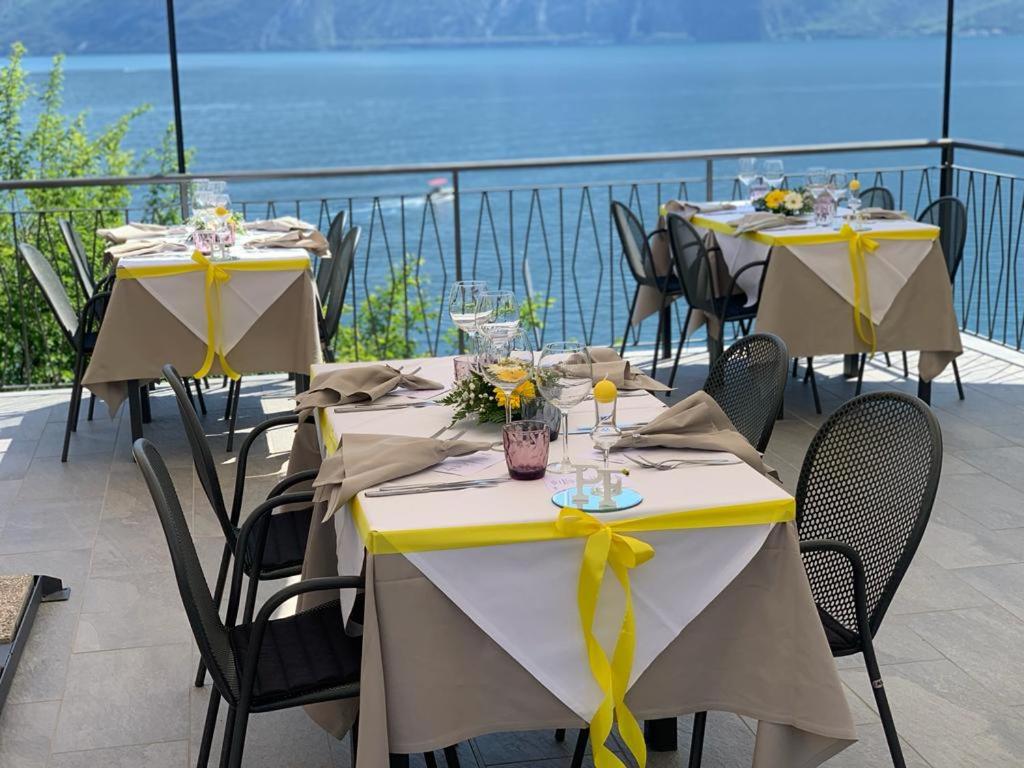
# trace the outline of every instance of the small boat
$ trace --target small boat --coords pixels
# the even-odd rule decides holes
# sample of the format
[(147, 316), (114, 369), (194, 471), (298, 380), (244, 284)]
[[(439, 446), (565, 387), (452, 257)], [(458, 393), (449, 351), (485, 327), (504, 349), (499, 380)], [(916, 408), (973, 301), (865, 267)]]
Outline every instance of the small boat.
[(448, 177), (438, 177), (428, 180), (427, 184), (428, 188), (427, 197), (428, 201), (436, 203), (450, 201), (454, 196), (454, 188), (450, 185)]

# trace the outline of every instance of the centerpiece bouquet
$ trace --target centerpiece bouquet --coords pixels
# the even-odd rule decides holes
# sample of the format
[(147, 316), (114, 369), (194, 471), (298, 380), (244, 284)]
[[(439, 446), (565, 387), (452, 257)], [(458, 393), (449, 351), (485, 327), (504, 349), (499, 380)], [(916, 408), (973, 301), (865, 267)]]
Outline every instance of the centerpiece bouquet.
[[(481, 423), (505, 423), (505, 393), (485, 380), (481, 374), (473, 371), (457, 382), (448, 394), (438, 399), (440, 403), (454, 407), (452, 424), (475, 414)], [(511, 395), (511, 409), (522, 418), (524, 405), (532, 404), (537, 397), (536, 384), (531, 378), (519, 384)]]
[(814, 206), (814, 198), (803, 186), (792, 190), (782, 189), (775, 189), (770, 191), (763, 196), (753, 200), (752, 204), (755, 210), (790, 216), (794, 216), (813, 212)]

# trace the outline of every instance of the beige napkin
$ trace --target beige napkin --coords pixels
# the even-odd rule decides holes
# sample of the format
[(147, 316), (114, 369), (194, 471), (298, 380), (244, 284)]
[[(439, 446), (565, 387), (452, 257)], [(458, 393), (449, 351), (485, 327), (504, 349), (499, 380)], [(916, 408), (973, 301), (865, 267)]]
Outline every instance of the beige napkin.
[(735, 234), (791, 226), (795, 225), (793, 221), (784, 215), (767, 212), (754, 212), (729, 223), (735, 227)]
[(466, 455), (491, 448), (491, 443), (393, 435), (345, 434), (340, 437), (340, 444), (336, 452), (325, 459), (314, 482), (314, 502), (325, 521), (358, 493), (368, 488), (421, 471), (437, 464), (446, 458)]
[(763, 474), (769, 473), (759, 454), (741, 434), (737, 432), (724, 412), (714, 399), (704, 391), (698, 391), (663, 412), (644, 426), (623, 436), (613, 449), (628, 449), (649, 447), (681, 448), (729, 452)]
[(244, 225), (247, 231), (284, 232), (288, 232), (294, 230), (305, 232), (317, 230), (316, 226), (312, 224), (291, 216), (285, 216), (272, 219), (247, 222)]
[(294, 410), (299, 413), (308, 413), (315, 408), (325, 408), (343, 404), (374, 401), (400, 387), (413, 390), (424, 390), (443, 389), (443, 384), (415, 375), (415, 371), (406, 373), (385, 364), (375, 364), (327, 371), (315, 376), (308, 390), (296, 396), (296, 406)]
[[(615, 350), (605, 347), (589, 347), (588, 352), (591, 359), (592, 381), (596, 383), (605, 379), (611, 381), (619, 390), (645, 390), (655, 392), (672, 391), (669, 387), (638, 370), (632, 368), (629, 362), (621, 358)], [(573, 364), (571, 357), (566, 363), (566, 369), (576, 375), (585, 375), (585, 365)]]
[(320, 255), (326, 254), (329, 249), (328, 243), (322, 234), (315, 228), (307, 231), (299, 230), (291, 230), (253, 237), (245, 241), (245, 247), (253, 249), (274, 248), (302, 248)]
[(108, 246), (105, 251), (106, 256), (113, 261), (126, 257), (134, 257), (155, 255), (170, 252), (188, 251), (190, 247), (183, 243), (161, 240), (134, 239), (120, 244)]
[(868, 219), (897, 220), (909, 219), (909, 215), (904, 211), (892, 210), (875, 207), (861, 208), (860, 215), (864, 218)]
[(168, 234), (170, 227), (164, 225), (143, 223), (131, 223), (113, 228), (101, 228), (96, 230), (97, 235), (112, 243), (118, 244), (133, 240), (153, 237)]
[(688, 220), (695, 214), (701, 213), (706, 214), (735, 210), (738, 206), (730, 202), (708, 202), (698, 203), (680, 200), (670, 200), (665, 207), (668, 212), (678, 213)]

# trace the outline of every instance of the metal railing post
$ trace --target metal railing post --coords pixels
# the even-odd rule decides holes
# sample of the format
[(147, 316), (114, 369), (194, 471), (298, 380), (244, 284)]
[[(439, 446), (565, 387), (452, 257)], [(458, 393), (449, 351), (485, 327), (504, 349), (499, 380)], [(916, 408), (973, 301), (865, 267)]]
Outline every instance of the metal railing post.
[(950, 140), (945, 140), (941, 149), (940, 182), (940, 196), (947, 196), (953, 194), (953, 179), (955, 155), (955, 143)]
[(705, 199), (710, 202), (714, 200), (714, 159), (709, 157), (706, 161), (706, 168), (705, 172), (706, 176), (706, 182)]
[[(453, 215), (454, 237), (454, 273), (456, 282), (463, 279), (462, 270), (461, 215), (460, 178), (458, 169), (452, 169), (453, 185)], [(464, 332), (460, 329), (458, 333), (458, 349), (460, 354), (465, 352), (465, 343)]]

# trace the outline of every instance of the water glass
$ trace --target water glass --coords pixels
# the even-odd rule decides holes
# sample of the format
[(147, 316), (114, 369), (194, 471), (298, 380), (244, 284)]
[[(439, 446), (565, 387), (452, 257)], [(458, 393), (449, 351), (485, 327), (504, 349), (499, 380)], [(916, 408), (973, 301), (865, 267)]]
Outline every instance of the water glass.
[(453, 323), (462, 331), (470, 335), (475, 335), (480, 318), (480, 298), (486, 291), (486, 282), (475, 281), (458, 281), (454, 283), (449, 293), (448, 302), (448, 310)]
[(549, 343), (543, 347), (536, 368), (536, 382), (541, 395), (549, 402), (560, 410), (563, 418), (562, 460), (548, 467), (553, 473), (568, 474), (576, 471), (569, 457), (568, 436), (568, 414), (571, 409), (586, 399), (592, 388), (592, 364), (585, 345), (574, 341)]
[(520, 328), (520, 309), (518, 301), (513, 291), (486, 291), (480, 296), (479, 303), (477, 330), (486, 338), (495, 340), (508, 337), (515, 334)]
[(810, 167), (805, 174), (807, 185), (807, 189), (815, 200), (825, 191), (828, 184), (828, 170), (824, 167)]
[(752, 201), (760, 198), (767, 194), (770, 190), (770, 188), (763, 177), (758, 176), (750, 186), (750, 198)]
[(758, 174), (757, 157), (741, 157), (738, 161), (738, 170), (737, 177), (740, 182), (745, 188), (749, 188), (753, 181), (757, 178)]
[(776, 188), (780, 187), (785, 178), (783, 160), (776, 158), (764, 160), (763, 167), (763, 175), (765, 180), (771, 187)]
[(548, 460), (550, 434), (548, 425), (541, 421), (518, 421), (504, 425), (502, 434), (505, 459), (510, 477), (517, 480), (535, 480), (544, 476)]
[(454, 379), (456, 383), (467, 377), (472, 372), (474, 363), (474, 356), (470, 355), (460, 355), (455, 357), (453, 361), (454, 367)]

